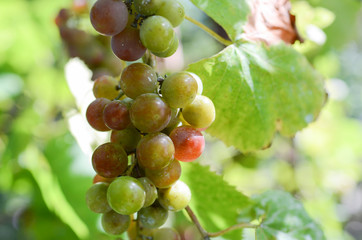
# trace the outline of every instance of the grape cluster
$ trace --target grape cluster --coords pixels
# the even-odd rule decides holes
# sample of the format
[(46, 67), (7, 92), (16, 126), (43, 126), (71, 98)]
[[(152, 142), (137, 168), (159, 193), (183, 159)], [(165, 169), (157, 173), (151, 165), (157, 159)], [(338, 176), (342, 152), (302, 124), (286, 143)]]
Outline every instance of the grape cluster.
[[(169, 211), (177, 212), (185, 208), (190, 203), (191, 195), (189, 187), (179, 179), (181, 175), (180, 161), (189, 162), (198, 158), (204, 150), (205, 140), (201, 131), (209, 127), (215, 119), (215, 109), (211, 100), (202, 94), (202, 83), (199, 77), (192, 73), (183, 71), (162, 77), (150, 66), (144, 63), (136, 62), (124, 68), (119, 79), (105, 75), (98, 78), (94, 81), (93, 93), (96, 99), (87, 107), (86, 116), (89, 124), (98, 131), (111, 131), (110, 141), (97, 147), (92, 156), (92, 164), (96, 174), (92, 186), (86, 194), (86, 202), (91, 210), (102, 214), (102, 224), (105, 231), (116, 236), (127, 230), (136, 229), (136, 238), (147, 235), (147, 239), (160, 240), (180, 239), (179, 234), (173, 228), (160, 228), (167, 219)], [(184, 9), (177, 1), (165, 0), (135, 0), (131, 1), (109, 0), (97, 0), (91, 10), (91, 21), (95, 29), (102, 34), (112, 36), (112, 49), (120, 59), (130, 61), (141, 58), (147, 47), (152, 54), (162, 57), (172, 55), (177, 48), (178, 40), (173, 30), (184, 18)], [(146, 233), (139, 230), (146, 229)], [(136, 220), (132, 221), (136, 215)]]
[(159, 57), (168, 57), (175, 53), (178, 47), (179, 41), (173, 29), (175, 27), (181, 24), (184, 18), (185, 14), (183, 6), (177, 1), (173, 0), (115, 0), (97, 0), (91, 9), (90, 16), (91, 22), (96, 31), (104, 35), (111, 36), (111, 46), (115, 55), (122, 60), (127, 61), (134, 61), (142, 57), (145, 53), (147, 48), (155, 55)]
[[(202, 83), (195, 74), (187, 72), (178, 72), (164, 78), (158, 77), (157, 73), (149, 66), (143, 63), (133, 63), (124, 69), (119, 80), (110, 76), (101, 76), (94, 81), (93, 93), (96, 98), (87, 108), (86, 115), (89, 124), (98, 131), (111, 131), (110, 142), (102, 144), (96, 148), (92, 156), (92, 165), (97, 174), (94, 180), (94, 185), (88, 190), (86, 198), (89, 208), (94, 212), (103, 213), (102, 220), (103, 228), (107, 233), (117, 235), (127, 230), (133, 214), (137, 212), (137, 220), (140, 226), (149, 229), (156, 229), (166, 222), (168, 211), (180, 211), (187, 206), (191, 198), (191, 192), (187, 185), (179, 180), (181, 173), (181, 166), (179, 161), (188, 162), (197, 159), (203, 151), (205, 144), (204, 136), (200, 131), (211, 125), (215, 117), (215, 110), (212, 101), (205, 96), (201, 95)], [(155, 237), (152, 239), (164, 239)]]

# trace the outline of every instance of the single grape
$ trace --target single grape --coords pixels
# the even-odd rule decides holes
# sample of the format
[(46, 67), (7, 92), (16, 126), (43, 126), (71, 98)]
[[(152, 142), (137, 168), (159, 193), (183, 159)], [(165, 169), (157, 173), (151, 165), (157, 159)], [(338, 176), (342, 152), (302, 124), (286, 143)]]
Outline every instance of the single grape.
[(126, 170), (128, 163), (128, 158), (126, 153), (123, 148), (120, 144), (116, 143), (109, 142), (101, 145), (95, 150), (92, 156), (92, 162), (94, 170), (101, 176), (107, 178), (112, 178), (116, 177), (121, 174)]
[(166, 58), (171, 56), (177, 51), (179, 43), (179, 41), (176, 34), (175, 33), (172, 41), (169, 47), (166, 51), (161, 52), (157, 53), (159, 52), (151, 52), (155, 55), (159, 57)]
[(115, 179), (113, 178), (105, 178), (101, 176), (98, 174), (96, 174), (93, 179), (93, 184), (100, 182), (110, 183)]
[(126, 128), (130, 125), (131, 121), (130, 122), (129, 112), (128, 108), (126, 104), (119, 100), (114, 100), (105, 106), (103, 114), (103, 118), (105, 123), (108, 128), (115, 130), (122, 130)]
[(136, 128), (145, 133), (151, 133), (160, 131), (164, 129), (168, 124), (171, 118), (171, 108), (156, 94), (150, 93), (146, 93), (148, 94), (143, 94), (136, 98), (130, 110), (130, 115), (131, 121)]
[(139, 131), (137, 131), (134, 127), (130, 127), (119, 131), (113, 131), (111, 132), (111, 136), (110, 138), (111, 142), (118, 143), (122, 145), (124, 149), (128, 154), (133, 152), (135, 151), (139, 141), (141, 140), (141, 135)]
[(174, 28), (181, 24), (185, 17), (185, 11), (183, 5), (179, 2), (175, 0), (165, 0), (167, 1), (163, 1), (163, 2), (158, 10), (156, 11), (156, 15), (159, 15), (164, 17), (170, 21)]
[(111, 76), (104, 75), (102, 76), (97, 78), (94, 82), (93, 89), (93, 93), (96, 98), (106, 98), (110, 100), (112, 100), (116, 98), (119, 94), (119, 90), (115, 89), (118, 84), (118, 80), (115, 78)]
[(202, 133), (192, 127), (188, 126), (181, 126), (176, 128), (171, 132), (170, 137), (174, 143), (175, 151), (174, 158), (180, 161), (189, 162), (194, 160), (198, 158), (202, 153), (204, 149), (205, 145), (205, 141)]
[(138, 212), (138, 218), (143, 227), (148, 228), (157, 228), (163, 225), (166, 221), (168, 217), (168, 211), (162, 207), (158, 204), (153, 205), (149, 207), (143, 208)]
[(174, 151), (175, 151), (172, 140), (166, 135), (162, 133), (151, 133), (141, 139), (137, 147), (137, 156), (138, 162), (140, 166), (146, 169), (154, 170), (158, 170), (164, 168), (170, 163), (173, 158)]
[(147, 93), (152, 93), (156, 91), (158, 85), (157, 80), (157, 76), (154, 70), (149, 66), (143, 63), (133, 63), (124, 69), (122, 73), (121, 78), (120, 85), (121, 83), (121, 88), (126, 95), (131, 98), (135, 99), (142, 94)]
[(171, 228), (161, 228), (156, 230), (153, 235), (153, 240), (181, 240), (181, 238), (179, 234), (175, 229)]
[(98, 98), (92, 102), (88, 107), (86, 113), (86, 117), (89, 124), (95, 129), (99, 131), (109, 131), (110, 129), (105, 125), (103, 117), (103, 111), (106, 105), (111, 102), (109, 99), (103, 98)]
[(114, 211), (109, 212), (102, 215), (102, 221), (101, 219), (102, 226), (105, 232), (112, 235), (119, 235), (126, 231), (131, 223), (131, 219), (129, 215), (123, 215), (119, 214)]
[(138, 178), (138, 179), (144, 187), (146, 194), (145, 202), (143, 207), (148, 207), (154, 203), (157, 197), (157, 191), (156, 187), (152, 182), (151, 180), (146, 177), (140, 177), (142, 178)]
[(167, 188), (171, 186), (173, 184), (180, 178), (181, 174), (181, 166), (179, 162), (175, 158), (168, 166), (160, 170), (154, 170), (154, 171), (146, 169), (145, 172), (146, 177), (150, 179), (155, 185), (158, 188)]
[(176, 183), (169, 188), (165, 189), (160, 189), (159, 192), (158, 200), (161, 205), (166, 209), (170, 211), (179, 211), (185, 208), (189, 203), (191, 199), (191, 192), (188, 186), (183, 182), (179, 180)]
[(107, 191), (109, 183), (101, 182), (91, 186), (88, 190), (86, 194), (86, 203), (89, 209), (94, 212), (97, 213), (104, 213), (108, 212), (112, 210), (108, 203), (107, 198)]
[(147, 16), (155, 14), (158, 9), (163, 1), (164, 0), (134, 0), (134, 5), (137, 12), (143, 15)]
[(183, 117), (186, 121), (188, 123), (192, 126), (196, 128), (206, 128), (210, 126), (215, 119), (215, 108), (213, 103), (208, 97), (201, 95), (197, 95), (194, 101), (190, 104), (183, 108), (182, 113)]
[(118, 213), (125, 215), (129, 215), (134, 213), (138, 211), (143, 207), (145, 200), (146, 195), (145, 190), (142, 184), (136, 179), (132, 177), (127, 176), (123, 176), (118, 178), (111, 183), (108, 188), (107, 195), (108, 202), (112, 209)]
[(111, 47), (113, 52), (116, 56), (122, 60), (127, 61), (134, 61), (140, 58), (145, 54), (146, 50), (141, 41), (140, 38), (139, 30), (135, 28), (131, 27), (126, 27), (123, 31), (116, 35), (112, 37), (111, 42)]
[(111, 36), (115, 35), (119, 33), (125, 28), (128, 21), (128, 10), (126, 5), (122, 1), (116, 0), (97, 0), (90, 10), (90, 19), (92, 24), (96, 31), (102, 34), (106, 35)]
[(174, 31), (170, 22), (165, 18), (161, 16), (152, 16), (145, 19), (140, 28), (140, 37), (142, 44), (152, 52), (160, 53), (168, 50), (171, 45), (174, 38)]
[(162, 85), (161, 92), (164, 99), (169, 105), (170, 107), (175, 108), (182, 108), (188, 105), (193, 102), (196, 96), (198, 87), (196, 80), (187, 72), (179, 72), (171, 75), (165, 79)]

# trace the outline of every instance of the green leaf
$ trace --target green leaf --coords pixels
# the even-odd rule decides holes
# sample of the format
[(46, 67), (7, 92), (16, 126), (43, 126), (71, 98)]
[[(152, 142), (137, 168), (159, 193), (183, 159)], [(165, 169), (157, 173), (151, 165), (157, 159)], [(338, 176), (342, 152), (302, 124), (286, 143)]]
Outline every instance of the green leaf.
[(265, 218), (260, 227), (256, 231), (256, 240), (268, 240), (272, 239), (281, 240), (290, 240), (305, 239), (322, 240), (326, 239), (323, 232), (320, 228), (309, 216), (300, 202), (295, 199), (288, 193), (280, 191), (269, 191), (251, 198), (255, 204), (253, 207), (256, 217), (263, 217)]
[(230, 39), (234, 41), (240, 38), (240, 34), (243, 32), (242, 26), (247, 22), (247, 16), (249, 12), (249, 8), (245, 0), (191, 0), (196, 6), (202, 10), (215, 21), (224, 28), (228, 35), (229, 35)]
[(283, 45), (269, 47), (253, 44), (243, 44), (238, 46), (231, 45), (218, 54), (210, 58), (202, 60), (189, 66), (188, 71), (196, 73), (202, 79), (204, 86), (203, 94), (207, 96), (214, 102), (216, 110), (216, 120), (207, 131), (214, 136), (218, 137), (228, 145), (232, 145), (244, 152), (253, 151), (266, 147), (270, 144), (276, 131), (280, 131), (282, 135), (292, 136), (299, 130), (305, 127), (317, 117), (325, 101), (325, 93), (321, 76), (316, 72), (304, 57), (290, 47)]
[[(190, 205), (192, 209), (199, 219), (203, 227), (209, 232), (216, 232), (236, 224), (240, 212), (249, 206), (249, 200), (247, 197), (225, 182), (222, 177), (210, 171), (208, 168), (195, 163), (187, 163), (182, 165), (182, 180), (190, 187), (192, 194), (192, 199)], [(237, 230), (223, 236), (226, 239), (241, 239), (241, 231)]]

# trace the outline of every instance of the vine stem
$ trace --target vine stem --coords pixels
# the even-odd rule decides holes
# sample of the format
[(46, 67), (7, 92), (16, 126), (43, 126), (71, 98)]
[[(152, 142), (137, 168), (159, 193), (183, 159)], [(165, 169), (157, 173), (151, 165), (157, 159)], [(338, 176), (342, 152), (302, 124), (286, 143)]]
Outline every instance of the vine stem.
[(219, 42), (224, 45), (227, 46), (228, 46), (234, 43), (230, 41), (226, 39), (225, 39), (206, 26), (200, 22), (188, 16), (185, 16), (185, 20), (186, 19), (192, 23), (199, 27), (209, 34)]
[(210, 240), (210, 238), (220, 236), (229, 232), (237, 229), (250, 228), (257, 228), (260, 226), (258, 225), (257, 225), (249, 223), (241, 223), (237, 224), (225, 229), (218, 232), (210, 233), (205, 230), (201, 225), (198, 219), (192, 210), (188, 205), (185, 209), (191, 219), (194, 223), (197, 228), (201, 234), (204, 240)]

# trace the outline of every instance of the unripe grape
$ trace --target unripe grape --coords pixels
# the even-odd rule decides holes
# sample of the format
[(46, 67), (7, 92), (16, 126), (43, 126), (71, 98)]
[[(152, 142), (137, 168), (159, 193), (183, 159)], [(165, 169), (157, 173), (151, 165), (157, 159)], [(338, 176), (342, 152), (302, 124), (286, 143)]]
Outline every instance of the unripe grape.
[(148, 207), (154, 203), (156, 199), (158, 194), (157, 191), (156, 187), (152, 182), (151, 180), (146, 177), (141, 177), (143, 178), (138, 178), (138, 179), (144, 187), (146, 194), (145, 202), (143, 207)]
[(86, 112), (86, 116), (87, 120), (90, 125), (90, 126), (99, 131), (109, 131), (110, 129), (105, 125), (103, 115), (103, 111), (106, 105), (111, 102), (109, 99), (103, 98), (98, 98), (92, 102), (88, 107)]
[(196, 96), (198, 87), (196, 80), (187, 72), (179, 72), (171, 75), (165, 79), (162, 85), (161, 91), (163, 97), (170, 107), (175, 108), (182, 108), (188, 105), (193, 102)]
[(136, 98), (130, 109), (130, 117), (133, 124), (136, 128), (145, 133), (149, 133), (158, 132), (164, 129), (168, 124), (171, 118), (171, 108), (156, 94), (150, 93), (146, 93), (148, 94), (143, 94)]
[(122, 176), (113, 181), (109, 186), (107, 193), (107, 198), (109, 204), (113, 210), (120, 214), (127, 215), (133, 214), (138, 211), (143, 207), (145, 200), (146, 195), (145, 190), (142, 184), (136, 179), (132, 177), (126, 176)]
[(106, 98), (110, 100), (112, 100), (116, 98), (119, 94), (119, 90), (115, 89), (118, 84), (118, 80), (115, 78), (111, 76), (104, 75), (102, 76), (97, 78), (94, 82), (93, 89), (93, 93), (96, 98)]
[(127, 153), (131, 153), (135, 151), (138, 144), (141, 139), (141, 135), (139, 131), (137, 131), (134, 127), (130, 127), (119, 131), (112, 131), (111, 136), (111, 142), (117, 143), (121, 144), (124, 149)]
[(127, 215), (123, 215), (119, 214), (114, 211), (110, 211), (110, 212), (104, 214), (103, 213), (101, 223), (102, 221), (102, 226), (105, 232), (112, 235), (119, 235), (126, 231), (128, 228), (131, 222), (131, 218)]
[(168, 1), (163, 1), (163, 2), (160, 8), (156, 11), (156, 15), (159, 15), (164, 17), (168, 19), (174, 27), (176, 27), (181, 24), (184, 19), (185, 15), (185, 11), (183, 5), (179, 2), (175, 0), (172, 0)]
[(104, 213), (108, 212), (112, 210), (108, 203), (107, 198), (107, 191), (109, 183), (101, 182), (91, 186), (88, 190), (86, 194), (86, 203), (89, 209), (94, 212), (97, 213)]
[(197, 95), (194, 101), (190, 104), (183, 108), (182, 113), (184, 119), (192, 126), (196, 128), (206, 128), (210, 126), (215, 119), (215, 108), (213, 103), (208, 97), (201, 95)]
[(99, 33), (110, 36), (116, 35), (120, 32), (125, 28), (128, 21), (128, 10), (126, 5), (122, 1), (114, 0), (97, 0), (90, 10), (90, 19), (93, 26)]
[(122, 91), (130, 98), (135, 99), (139, 96), (146, 93), (152, 93), (156, 91), (158, 85), (157, 80), (157, 76), (154, 70), (149, 66), (143, 63), (133, 63), (127, 67), (123, 70), (120, 83)]
[(153, 240), (181, 240), (181, 238), (179, 234), (175, 229), (171, 228), (161, 228), (156, 230), (153, 235)]
[(141, 139), (137, 147), (137, 156), (138, 162), (141, 167), (152, 170), (157, 170), (161, 169), (165, 167), (170, 163), (173, 158), (174, 152), (175, 151), (172, 140), (166, 135), (162, 133), (151, 133)]
[(171, 186), (173, 184), (180, 178), (181, 174), (181, 167), (180, 162), (174, 159), (169, 165), (162, 169), (158, 170), (154, 170), (154, 171), (146, 169), (145, 171), (146, 177), (150, 179), (158, 188), (167, 188)]
[(140, 28), (140, 37), (142, 44), (152, 52), (160, 53), (168, 50), (171, 45), (174, 38), (174, 31), (171, 23), (165, 18), (161, 16), (151, 16), (146, 19), (142, 24)]
[(185, 208), (189, 203), (191, 199), (191, 192), (188, 186), (183, 182), (179, 180), (176, 183), (169, 188), (165, 189), (160, 189), (159, 192), (158, 200), (161, 205), (166, 209), (170, 211), (179, 211)]
[(157, 228), (163, 225), (166, 221), (168, 217), (168, 211), (159, 205), (155, 204), (149, 207), (143, 208), (138, 212), (138, 218), (143, 227), (148, 228)]
[(179, 39), (178, 39), (176, 34), (175, 33), (172, 41), (169, 47), (166, 51), (160, 52), (151, 52), (155, 55), (159, 57), (166, 58), (171, 56), (177, 51), (179, 43)]
[(112, 178), (116, 177), (121, 174), (126, 170), (128, 163), (128, 158), (126, 153), (123, 148), (120, 144), (116, 143), (109, 142), (101, 145), (95, 150), (92, 156), (92, 164), (95, 171), (101, 176), (107, 178)]
[(202, 153), (204, 149), (205, 145), (205, 141), (202, 133), (192, 127), (188, 126), (181, 126), (176, 128), (171, 132), (170, 137), (174, 143), (175, 151), (174, 157), (178, 160), (186, 162), (192, 161), (198, 158)]
[(134, 5), (137, 12), (143, 15), (147, 16), (155, 14), (156, 12), (159, 8), (160, 7), (163, 0), (134, 0)]

